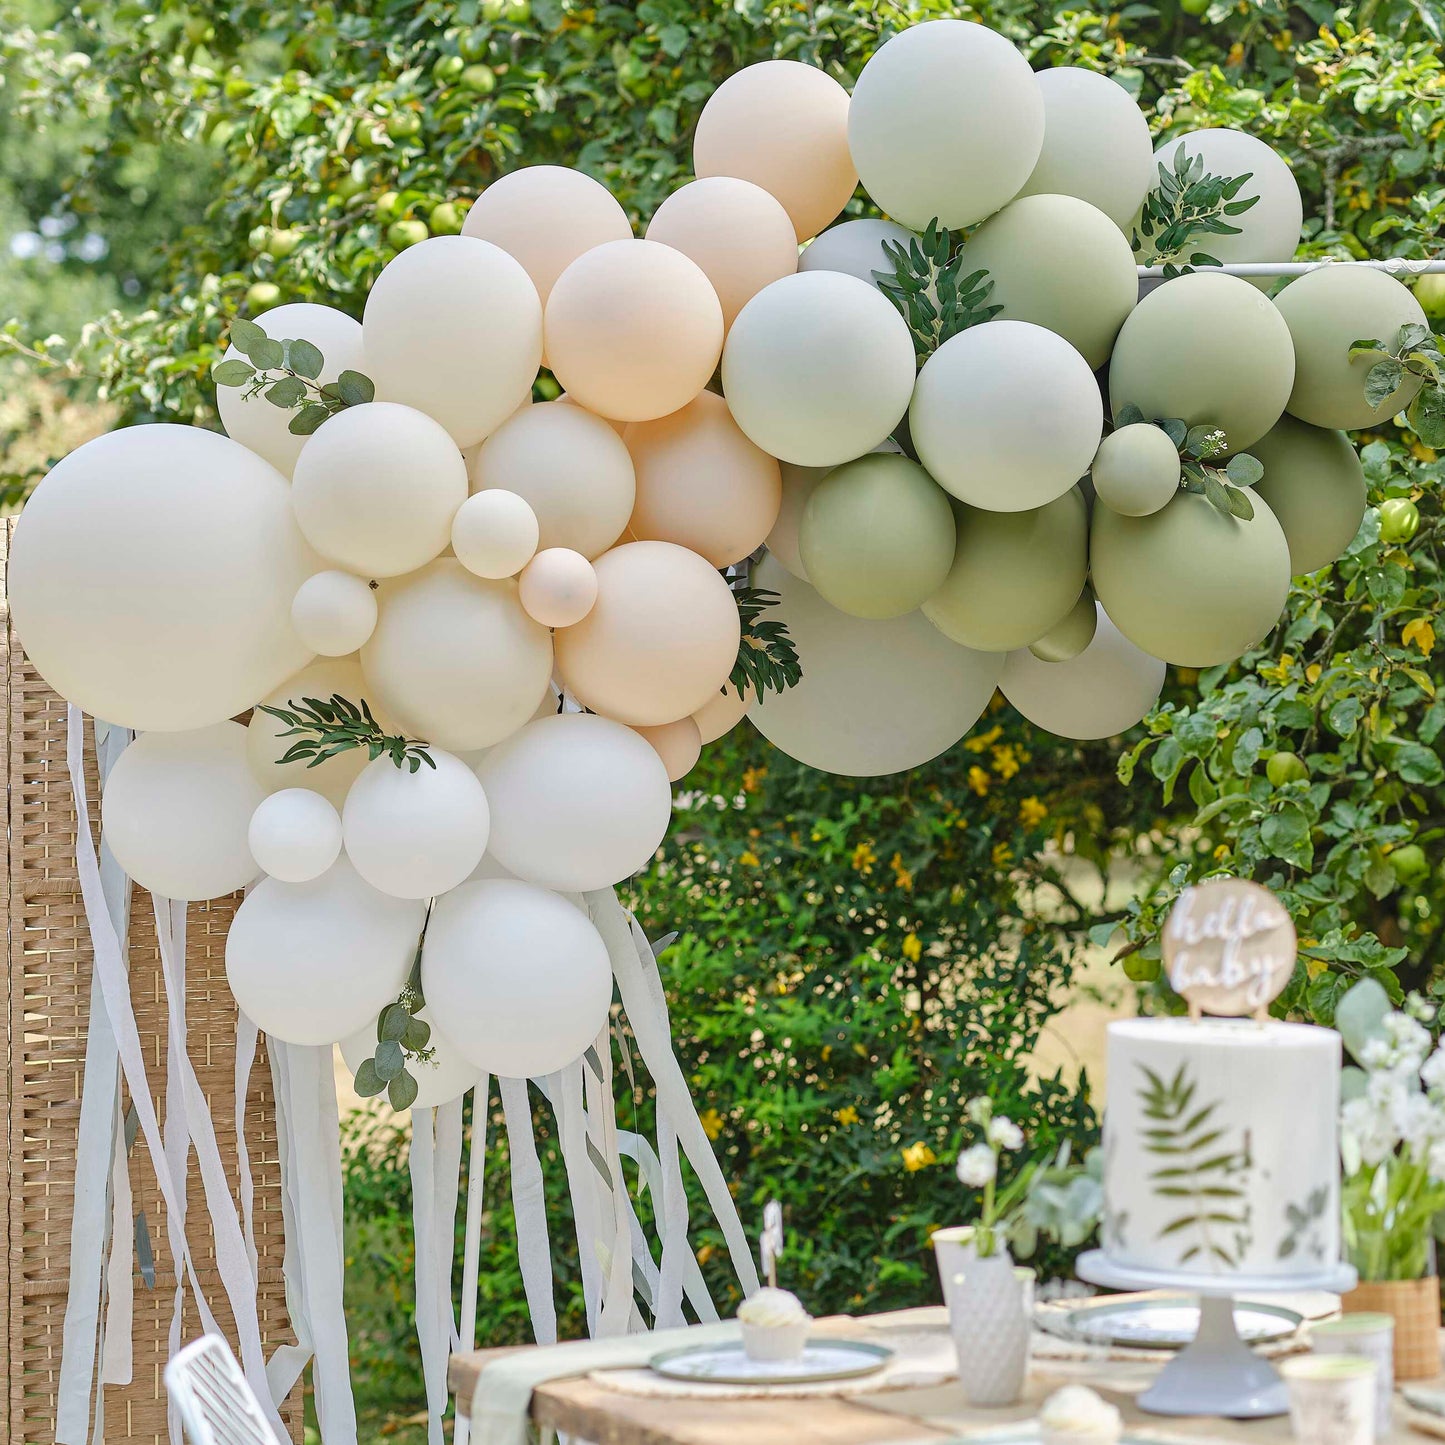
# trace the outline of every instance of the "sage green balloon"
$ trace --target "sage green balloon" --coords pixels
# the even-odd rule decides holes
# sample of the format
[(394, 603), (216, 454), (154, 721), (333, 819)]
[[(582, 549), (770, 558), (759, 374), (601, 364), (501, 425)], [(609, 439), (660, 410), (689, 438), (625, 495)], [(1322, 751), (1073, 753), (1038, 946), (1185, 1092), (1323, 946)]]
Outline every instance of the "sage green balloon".
[(876, 620), (898, 617), (916, 609), (942, 585), (955, 555), (955, 522), (947, 495), (917, 463), (896, 454), (871, 454), (835, 468), (815, 485), (804, 509), (799, 534), (799, 554), (808, 579), (826, 603), (852, 616)]
[(1178, 490), (1181, 477), (1181, 460), (1175, 444), (1162, 429), (1147, 421), (1123, 426), (1105, 437), (1094, 460), (1091, 473), (1096, 497), (1106, 506), (1123, 515), (1142, 516), (1151, 514), (1167, 504)]
[(1107, 360), (1118, 332), (1139, 297), (1136, 264), (1130, 244), (1118, 226), (1096, 207), (1071, 195), (1041, 194), (1015, 199), (971, 234), (963, 251), (963, 275), (986, 269), (994, 284), (987, 302), (1002, 305), (1001, 318), (1035, 323), (1065, 338), (1095, 370)]
[(1088, 563), (1088, 509), (1077, 486), (1042, 507), (1029, 511), (1001, 513), (958, 505), (958, 535), (953, 564), (943, 585), (923, 604), (924, 615), (952, 641), (982, 652), (1006, 652), (1033, 644), (1061, 622), (1077, 602), (1084, 585)]
[(1063, 619), (1040, 638), (1029, 645), (1029, 651), (1040, 661), (1054, 663), (1065, 662), (1081, 654), (1093, 641), (1097, 628), (1097, 609), (1093, 590), (1086, 586), (1072, 609)]
[(1407, 324), (1429, 325), (1421, 306), (1409, 289), (1384, 272), (1346, 264), (1328, 266), (1298, 277), (1280, 292), (1276, 304), (1292, 335), (1296, 359), (1296, 375), (1287, 410), (1310, 425), (1333, 429), (1356, 429), (1382, 423), (1406, 408), (1420, 389), (1421, 378), (1409, 376), (1376, 408), (1365, 399), (1365, 378), (1373, 365), (1384, 358), (1381, 352), (1350, 357), (1350, 346), (1355, 340), (1373, 338), (1388, 344), (1393, 351), (1398, 328)]
[(1267, 435), (1250, 448), (1264, 468), (1264, 477), (1253, 486), (1254, 495), (1267, 503), (1281, 525), (1289, 547), (1291, 568), (1294, 575), (1310, 574), (1338, 559), (1357, 533), (1367, 505), (1365, 477), (1359, 457), (1344, 432), (1313, 427), (1286, 414)]
[(1283, 607), (1290, 581), (1289, 549), (1282, 528), (1267, 504), (1256, 496), (1252, 521), (1220, 513), (1203, 495), (1181, 491), (1163, 509), (1146, 517), (1126, 517), (1101, 506), (1093, 513), (1090, 544), (1091, 579), (1096, 596), (1121, 633), (1142, 650), (1168, 663), (1203, 668), (1232, 661), (1262, 639), (1274, 626)]
[(1150, 419), (1180, 418), (1190, 425), (1207, 424), (1223, 430), (1230, 451), (1244, 450), (1273, 426), (1285, 409), (1295, 377), (1295, 350), (1289, 327), (1270, 299), (1241, 279), (1217, 272), (1193, 272), (1162, 283), (1139, 302), (1120, 330), (1110, 365), (1111, 410), (1115, 414), (1132, 402)]

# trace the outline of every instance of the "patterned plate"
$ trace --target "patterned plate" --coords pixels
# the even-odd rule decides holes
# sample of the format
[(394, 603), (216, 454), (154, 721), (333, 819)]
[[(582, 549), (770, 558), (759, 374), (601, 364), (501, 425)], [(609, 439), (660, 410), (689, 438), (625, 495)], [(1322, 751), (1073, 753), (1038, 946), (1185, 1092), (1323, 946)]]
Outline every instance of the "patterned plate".
[[(1164, 1299), (1092, 1305), (1070, 1311), (1060, 1323), (1060, 1333), (1094, 1345), (1167, 1350), (1180, 1349), (1194, 1341), (1199, 1325), (1199, 1308), (1196, 1301)], [(1304, 1317), (1284, 1307), (1241, 1301), (1234, 1306), (1234, 1321), (1241, 1340), (1249, 1344), (1260, 1344), (1287, 1338), (1298, 1330)]]
[(883, 1368), (895, 1352), (879, 1345), (842, 1339), (815, 1338), (809, 1341), (800, 1357), (785, 1361), (751, 1361), (740, 1342), (691, 1346), (658, 1354), (649, 1361), (652, 1371), (667, 1377), (686, 1381), (741, 1385), (798, 1384), (847, 1379), (871, 1374)]

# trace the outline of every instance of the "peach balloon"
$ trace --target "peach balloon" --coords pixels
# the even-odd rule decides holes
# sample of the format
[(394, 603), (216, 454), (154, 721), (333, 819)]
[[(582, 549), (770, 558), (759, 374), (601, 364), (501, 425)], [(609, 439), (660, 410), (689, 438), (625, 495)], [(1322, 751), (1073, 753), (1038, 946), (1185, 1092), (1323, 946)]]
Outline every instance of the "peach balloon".
[(709, 176), (690, 182), (663, 201), (648, 226), (645, 237), (680, 250), (702, 268), (719, 296), (726, 328), (746, 302), (766, 285), (798, 269), (798, 246), (792, 222), (783, 205), (772, 195), (752, 182), (729, 176)]
[(849, 96), (842, 86), (820, 69), (792, 60), (770, 60), (751, 65), (727, 78), (710, 97), (699, 118), (694, 137), (694, 171), (699, 177), (730, 176), (754, 182), (779, 200), (791, 217), (799, 243), (822, 231), (843, 209), (859, 184), (848, 143)]
[(523, 570), (519, 578), (519, 599), (523, 608), (534, 621), (553, 628), (567, 627), (581, 621), (590, 611), (596, 601), (598, 586), (595, 569), (585, 556), (569, 548), (549, 548), (538, 552)]
[(746, 437), (733, 419), (724, 398), (705, 390), (686, 406), (663, 418), (630, 424), (624, 436), (636, 470), (636, 503), (627, 529), (634, 539), (669, 541), (692, 549), (718, 568), (740, 561), (764, 542), (778, 517), (782, 491), (779, 463)]
[(691, 716), (667, 724), (639, 727), (634, 729), (652, 745), (666, 769), (670, 782), (676, 782), (685, 776), (698, 761), (702, 744), (698, 724)]
[(534, 165), (511, 172), (486, 187), (473, 204), (462, 227), (462, 234), (491, 242), (512, 255), (528, 273), (544, 305), (558, 276), (582, 253), (610, 241), (632, 239), (632, 228), (625, 211), (604, 185), (579, 170), (553, 165)]
[(599, 245), (571, 264), (554, 284), (545, 310), (545, 341), (549, 363), (560, 384), (580, 405), (605, 417), (633, 421), (657, 418), (684, 406), (707, 385), (720, 359), (724, 331), (721, 306), (710, 281), (700, 268), (681, 252), (653, 240), (626, 240)]
[[(625, 430), (629, 423), (619, 419), (603, 417), (603, 420), (620, 436)], [(562, 392), (554, 399), (556, 403), (571, 405), (586, 410), (581, 404), (564, 392)]]
[(579, 623), (554, 635), (558, 674), (566, 689), (584, 706), (629, 725), (657, 725), (689, 716), (707, 703), (731, 675), (740, 640), (739, 616), (731, 591), (719, 573), (698, 554), (667, 542), (643, 541), (618, 546), (595, 561), (599, 595), (591, 613)]
[(740, 721), (747, 711), (747, 698), (729, 681), (724, 687), (713, 695), (692, 717), (699, 729), (701, 743), (705, 745), (721, 737)]
[(799, 547), (799, 530), (803, 513), (815, 487), (831, 471), (832, 467), (807, 467), (785, 462), (780, 465), (782, 488), (781, 504), (776, 521), (766, 540), (768, 551), (794, 576), (803, 581), (808, 580)]

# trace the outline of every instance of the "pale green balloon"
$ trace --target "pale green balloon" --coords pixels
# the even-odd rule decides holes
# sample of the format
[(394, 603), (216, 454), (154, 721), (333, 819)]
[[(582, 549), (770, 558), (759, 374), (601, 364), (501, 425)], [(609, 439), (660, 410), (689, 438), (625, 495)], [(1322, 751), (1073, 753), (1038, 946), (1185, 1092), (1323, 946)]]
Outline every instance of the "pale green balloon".
[(1082, 653), (1093, 641), (1097, 628), (1097, 609), (1093, 591), (1086, 585), (1072, 609), (1061, 621), (1029, 646), (1029, 651), (1040, 661), (1055, 663), (1068, 661)]
[(1077, 486), (1042, 507), (1030, 511), (1002, 513), (958, 506), (958, 537), (953, 564), (943, 585), (923, 604), (924, 615), (952, 641), (982, 652), (1005, 652), (1031, 645), (1057, 625), (1075, 606), (1085, 582), (1088, 562), (1088, 508)]
[(1267, 432), (1284, 410), (1295, 376), (1295, 350), (1287, 324), (1270, 299), (1242, 280), (1219, 272), (1194, 272), (1163, 282), (1137, 305), (1121, 328), (1110, 364), (1111, 409), (1116, 416), (1127, 403), (1137, 405), (1147, 419), (1180, 418), (1190, 425), (1207, 424), (1224, 430), (1230, 451), (1242, 450)]
[(940, 587), (954, 558), (955, 522), (947, 495), (919, 465), (900, 455), (872, 454), (837, 467), (815, 484), (804, 509), (799, 534), (799, 552), (807, 577), (825, 602), (854, 617), (885, 620), (913, 611)]
[(980, 226), (967, 240), (963, 254), (963, 275), (986, 269), (995, 284), (987, 302), (1002, 305), (1000, 317), (1037, 324), (1067, 339), (1095, 370), (1106, 362), (1120, 328), (1139, 298), (1135, 257), (1124, 233), (1100, 209), (1071, 195), (1041, 194), (1016, 199)]
[(1286, 414), (1266, 436), (1251, 446), (1251, 453), (1264, 465), (1264, 475), (1252, 490), (1270, 506), (1283, 529), (1289, 548), (1292, 573), (1306, 575), (1338, 559), (1356, 534), (1367, 506), (1366, 485), (1361, 461), (1343, 431), (1316, 428)]
[(1290, 583), (1289, 549), (1282, 528), (1267, 504), (1256, 496), (1254, 519), (1247, 521), (1220, 513), (1203, 495), (1182, 491), (1164, 509), (1145, 517), (1125, 517), (1103, 506), (1094, 509), (1090, 542), (1091, 581), (1099, 601), (1122, 634), (1142, 650), (1168, 663), (1203, 668), (1232, 661), (1262, 639), (1278, 621)]
[(1364, 391), (1366, 375), (1384, 353), (1369, 353), (1350, 358), (1351, 343), (1372, 337), (1394, 348), (1398, 328), (1407, 324), (1429, 325), (1422, 308), (1408, 288), (1384, 272), (1345, 264), (1320, 268), (1289, 283), (1275, 300), (1293, 338), (1297, 372), (1286, 410), (1311, 425), (1333, 429), (1357, 429), (1382, 423), (1406, 408), (1420, 389), (1421, 378), (1408, 376), (1376, 409), (1368, 403)]
[(1113, 510), (1127, 516), (1148, 516), (1167, 504), (1178, 490), (1181, 477), (1181, 460), (1175, 444), (1162, 429), (1148, 422), (1125, 425), (1104, 438), (1092, 466), (1091, 475), (1097, 499)]

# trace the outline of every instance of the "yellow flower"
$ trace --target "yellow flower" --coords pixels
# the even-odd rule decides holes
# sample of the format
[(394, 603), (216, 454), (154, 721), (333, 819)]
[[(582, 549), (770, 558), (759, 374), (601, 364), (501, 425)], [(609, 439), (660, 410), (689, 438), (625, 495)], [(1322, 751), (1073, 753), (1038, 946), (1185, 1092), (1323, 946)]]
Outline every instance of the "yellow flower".
[(767, 767), (751, 768), (746, 769), (742, 780), (743, 792), (750, 793), (756, 792), (767, 773)]
[(851, 865), (855, 870), (866, 874), (871, 872), (873, 863), (877, 862), (877, 857), (870, 844), (865, 842), (860, 844), (854, 849), (851, 860)]
[(858, 1123), (860, 1119), (857, 1109), (851, 1103), (836, 1111), (834, 1117), (838, 1124), (845, 1127)]
[(1008, 780), (1018, 773), (1020, 766), (1019, 761), (1012, 746), (1007, 744), (995, 746), (992, 750), (993, 767), (1002, 779)]
[(995, 867), (1002, 867), (1011, 862), (1014, 856), (1012, 851), (1007, 843), (999, 842), (994, 845), (991, 852), (992, 861)]
[(1305, 675), (1308, 682), (1312, 684), (1318, 681), (1322, 671), (1321, 663), (1312, 663), (1306, 669)]
[(1048, 817), (1048, 808), (1035, 796), (1030, 796), (1021, 803), (1019, 810), (1019, 820), (1025, 827), (1032, 827), (1040, 824)]
[(1277, 663), (1259, 666), (1259, 676), (1282, 686), (1288, 679), (1294, 660), (1289, 654), (1284, 654)]
[(902, 1161), (906, 1172), (916, 1172), (937, 1162), (937, 1157), (928, 1144), (922, 1141), (918, 1141), (901, 1149)]
[(893, 870), (895, 879), (895, 885), (905, 891), (911, 891), (913, 887), (913, 876), (910, 870), (904, 866), (900, 853), (895, 852), (890, 861), (890, 866)]
[(716, 1140), (722, 1131), (724, 1120), (717, 1110), (709, 1108), (699, 1116), (699, 1121), (709, 1140)]
[(760, 866), (760, 861), (757, 855), (751, 850), (745, 850), (739, 857), (739, 862), (744, 865), (752, 867), (756, 867)]
[(1242, 65), (1244, 58), (1244, 45), (1237, 41), (1231, 46), (1226, 59), (1226, 65), (1231, 67)]
[(1228, 845), (1221, 843), (1214, 850), (1213, 857), (1216, 862), (1222, 862), (1229, 856), (1230, 850)]
[(997, 725), (985, 733), (965, 739), (964, 744), (965, 748), (976, 753), (981, 753), (988, 750), (1002, 734), (1002, 727)]
[(979, 766), (975, 765), (970, 767), (967, 778), (968, 786), (981, 798), (987, 794), (990, 783), (989, 775)]
[(1431, 622), (1424, 618), (1416, 618), (1405, 625), (1401, 634), (1403, 644), (1407, 646), (1414, 645), (1424, 654), (1428, 656), (1433, 650), (1435, 643), (1435, 633)]
[(922, 952), (922, 944), (915, 932), (909, 932), (903, 940), (902, 951), (905, 957), (916, 964), (920, 960)]

